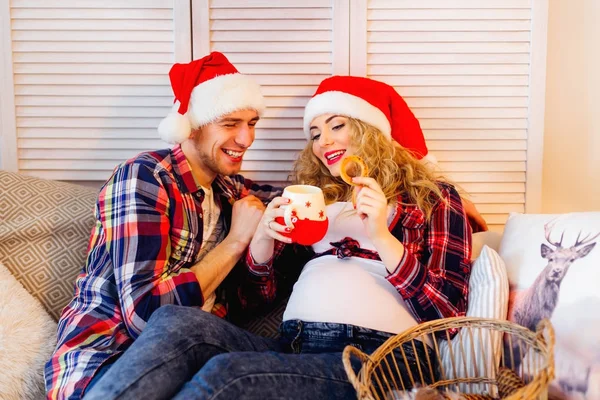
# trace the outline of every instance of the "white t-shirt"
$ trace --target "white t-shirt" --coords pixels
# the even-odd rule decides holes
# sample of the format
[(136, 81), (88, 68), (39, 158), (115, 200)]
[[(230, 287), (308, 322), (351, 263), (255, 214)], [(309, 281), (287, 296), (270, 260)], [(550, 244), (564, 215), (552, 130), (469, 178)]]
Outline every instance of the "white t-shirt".
[[(202, 186), (201, 187), (205, 194), (202, 204), (203, 216), (203, 232), (202, 245), (195, 262), (199, 261), (219, 243), (223, 240), (224, 236), (223, 222), (220, 217), (220, 208), (215, 204), (214, 195), (213, 189)], [(204, 299), (204, 303), (202, 307), (203, 311), (211, 312), (216, 299), (215, 293), (214, 292)]]
[[(350, 257), (346, 259), (340, 259), (332, 255), (327, 255), (312, 260), (307, 263), (295, 285), (283, 317), (283, 321), (297, 319), (313, 322), (345, 323), (385, 332), (399, 333), (418, 324), (409, 310), (394, 286), (384, 278), (389, 274), (383, 262), (357, 257)], [(351, 203), (339, 202), (327, 206), (327, 214), (329, 221), (329, 228), (325, 237), (312, 248), (318, 253), (331, 249), (330, 242), (337, 242), (346, 237), (351, 237), (359, 242), (361, 248), (376, 251), (374, 246), (368, 237), (364, 223), (353, 209)], [(393, 220), (395, 207), (389, 206), (388, 211), (388, 224)]]

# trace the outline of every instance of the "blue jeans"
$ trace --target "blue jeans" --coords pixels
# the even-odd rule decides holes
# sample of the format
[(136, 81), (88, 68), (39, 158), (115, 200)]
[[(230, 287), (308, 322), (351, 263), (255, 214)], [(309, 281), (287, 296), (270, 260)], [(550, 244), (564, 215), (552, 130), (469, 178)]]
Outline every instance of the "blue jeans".
[(94, 385), (99, 381), (112, 365), (112, 361), (111, 363), (105, 364), (103, 365), (97, 370), (92, 379), (88, 384), (85, 390), (85, 394), (86, 393), (91, 390)]
[[(85, 399), (195, 399), (346, 399), (356, 398), (356, 393), (347, 378), (342, 362), (341, 353), (346, 345), (352, 344), (369, 354), (392, 335), (344, 324), (308, 323), (300, 321), (287, 321), (281, 325), (281, 340), (276, 340), (259, 337), (201, 310), (175, 306), (163, 306), (153, 314), (142, 334), (85, 395)], [(357, 371), (360, 365), (357, 360), (353, 363)], [(427, 351), (424, 346), (418, 351)]]

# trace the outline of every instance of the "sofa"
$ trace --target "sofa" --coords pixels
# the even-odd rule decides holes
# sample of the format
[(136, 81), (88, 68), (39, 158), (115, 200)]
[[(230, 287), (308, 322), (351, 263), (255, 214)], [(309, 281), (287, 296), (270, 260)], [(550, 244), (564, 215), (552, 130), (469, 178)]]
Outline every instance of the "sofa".
[[(49, 358), (55, 345), (57, 321), (63, 308), (72, 297), (74, 280), (84, 264), (89, 236), (93, 223), (93, 211), (98, 189), (89, 187), (31, 177), (16, 173), (0, 171), (0, 399), (37, 399), (43, 397), (43, 365)], [(285, 304), (281, 303), (264, 316), (246, 321), (244, 327), (257, 334), (275, 337)], [(497, 250), (502, 235), (492, 232), (474, 234), (473, 260), (477, 257), (485, 246)], [(503, 319), (506, 313), (506, 307), (502, 305), (499, 312)], [(489, 295), (489, 289), (481, 286), (482, 295)], [(488, 284), (494, 281), (488, 277)]]
[[(94, 188), (27, 176), (22, 174), (0, 171), (0, 372), (0, 399), (37, 399), (43, 397), (43, 365), (48, 360), (55, 345), (57, 322), (62, 309), (73, 296), (73, 284), (85, 261), (89, 235), (93, 224), (93, 210), (98, 190)], [(285, 304), (283, 302), (262, 316), (244, 322), (244, 327), (258, 335), (275, 337)], [(499, 235), (490, 232), (475, 235), (484, 239), (490, 244), (499, 242)], [(480, 251), (484, 241), (477, 241), (475, 253)]]

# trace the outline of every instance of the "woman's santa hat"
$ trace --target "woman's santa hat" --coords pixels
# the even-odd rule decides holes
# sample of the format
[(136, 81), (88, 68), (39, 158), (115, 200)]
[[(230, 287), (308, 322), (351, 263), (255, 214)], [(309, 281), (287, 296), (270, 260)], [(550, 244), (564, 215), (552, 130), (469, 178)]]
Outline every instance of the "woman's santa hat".
[(182, 142), (188, 138), (192, 130), (212, 122), (225, 115), (232, 112), (245, 109), (251, 109), (257, 111), (260, 116), (265, 109), (264, 100), (258, 84), (246, 75), (240, 74), (222, 53), (214, 52), (204, 57), (186, 64), (174, 64), (170, 71), (169, 75), (175, 98), (175, 103), (171, 111), (161, 122), (158, 127), (158, 132), (162, 140), (173, 144)]
[[(304, 132), (310, 139), (310, 125), (313, 119), (324, 114), (336, 114), (360, 120), (379, 129), (385, 137), (396, 142), (413, 153), (416, 158), (421, 159), (426, 156), (428, 152), (419, 122), (403, 99), (394, 88), (384, 83), (367, 78), (350, 76), (333, 76), (322, 81), (313, 97), (309, 101), (305, 109), (304, 120)], [(427, 158), (432, 161), (432, 157)]]

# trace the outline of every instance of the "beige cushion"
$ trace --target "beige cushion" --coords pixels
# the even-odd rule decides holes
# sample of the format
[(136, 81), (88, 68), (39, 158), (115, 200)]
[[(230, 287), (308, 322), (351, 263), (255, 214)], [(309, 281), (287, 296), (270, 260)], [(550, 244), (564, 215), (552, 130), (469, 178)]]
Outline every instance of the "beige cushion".
[(25, 399), (44, 399), (44, 385), (43, 368), (45, 363), (50, 357), (56, 342), (56, 324), (39, 303), (23, 287), (0, 262), (0, 399), (10, 400)]
[(477, 232), (472, 235), (472, 248), (471, 261), (476, 260), (479, 256), (484, 246), (487, 246), (493, 250), (497, 252), (499, 251), (500, 243), (502, 239), (502, 234), (498, 232), (490, 231), (486, 231), (484, 232)]
[(41, 302), (51, 316), (57, 319), (62, 309), (74, 295), (74, 279), (84, 265), (87, 246), (93, 224), (93, 211), (97, 194), (96, 189), (54, 181), (45, 180), (0, 170), (0, 260), (24, 287)]

